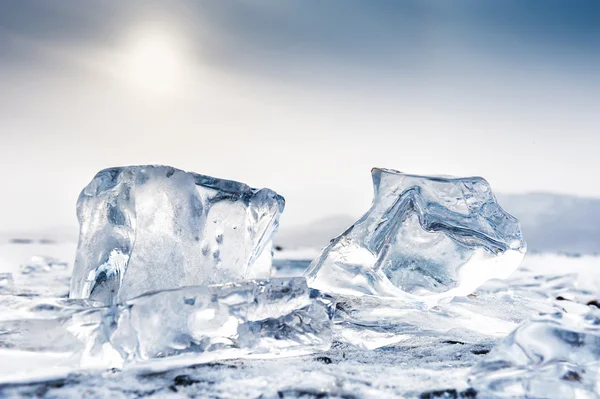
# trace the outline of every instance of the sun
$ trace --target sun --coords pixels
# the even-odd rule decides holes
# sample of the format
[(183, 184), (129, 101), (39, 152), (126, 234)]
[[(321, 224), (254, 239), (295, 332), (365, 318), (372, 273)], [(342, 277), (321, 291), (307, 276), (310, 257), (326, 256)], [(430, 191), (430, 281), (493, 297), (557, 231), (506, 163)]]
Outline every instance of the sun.
[(182, 43), (172, 31), (155, 29), (153, 30), (140, 30), (128, 40), (121, 53), (120, 57), (119, 74), (130, 89), (138, 92), (142, 95), (172, 96), (182, 94), (185, 88), (185, 83), (188, 78), (189, 59)]

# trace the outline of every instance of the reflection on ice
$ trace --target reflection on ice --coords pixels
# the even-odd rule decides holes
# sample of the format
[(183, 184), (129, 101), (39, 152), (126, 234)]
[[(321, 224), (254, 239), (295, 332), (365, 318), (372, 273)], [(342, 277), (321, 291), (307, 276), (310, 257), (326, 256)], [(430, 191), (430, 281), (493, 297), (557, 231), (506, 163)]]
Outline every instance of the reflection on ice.
[(309, 289), (303, 277), (286, 279), (254, 280), (224, 285), (201, 287), (189, 287), (146, 294), (119, 305), (108, 307), (93, 307), (81, 300), (59, 300), (5, 299), (0, 305), (12, 309), (13, 316), (0, 321), (0, 347), (45, 352), (68, 353), (73, 366), (109, 368), (144, 363), (144, 367), (159, 368), (230, 358), (253, 356), (264, 357), (308, 353), (327, 349), (332, 342), (331, 321), (333, 306), (331, 299)]
[(520, 297), (502, 293), (480, 294), (465, 297), (457, 297), (453, 301), (428, 308), (419, 307), (414, 304), (391, 299), (368, 297), (338, 297), (337, 311), (334, 319), (335, 329), (338, 339), (363, 348), (373, 349), (394, 344), (415, 336), (438, 337), (472, 343), (485, 338), (501, 338), (509, 333), (525, 320), (542, 312), (552, 312), (558, 309), (553, 303), (547, 301)]
[(452, 297), (469, 294), (486, 281), (493, 278), (506, 278), (518, 267), (525, 253), (526, 245), (522, 237), (518, 221), (499, 206), (488, 183), (482, 178), (456, 178), (417, 176), (375, 167), (372, 171), (374, 192), (373, 204), (367, 213), (341, 235), (333, 240), (312, 263), (306, 274), (311, 287), (342, 295), (393, 297), (430, 304)]
[(278, 226), (279, 216), (284, 209), (285, 199), (270, 189), (254, 189), (243, 183), (187, 172), (169, 166), (149, 165), (112, 168), (100, 171), (82, 191), (77, 202), (77, 212), (80, 225), (80, 234), (70, 293), (71, 298), (93, 299), (110, 305), (136, 297), (146, 292), (190, 286), (228, 283), (248, 279), (269, 279), (272, 259), (272, 237)]
[(597, 308), (571, 303), (566, 312), (558, 312), (539, 316), (525, 322), (499, 343), (473, 371), (471, 383), (483, 394), (506, 398), (540, 398), (557, 399), (598, 398), (600, 355), (600, 312)]
[(13, 273), (0, 273), (0, 295), (12, 295), (36, 297), (42, 297), (67, 298), (69, 291), (68, 286), (71, 276), (71, 272), (67, 263), (53, 258), (40, 256), (33, 256), (29, 261), (21, 265), (17, 271)]
[[(318, 353), (324, 366), (338, 367), (355, 385), (363, 376), (343, 368), (347, 353), (353, 353), (355, 363), (367, 357), (370, 367), (384, 370), (404, 355), (402, 367), (421, 369), (420, 357), (430, 349), (431, 368), (422, 373), (444, 370), (450, 357), (465, 357), (454, 366), (463, 386), (439, 392), (513, 397), (568, 398), (595, 397), (600, 349), (600, 310), (577, 304), (597, 299), (593, 282), (582, 288), (581, 277), (571, 270), (521, 269), (510, 275), (526, 252), (518, 221), (500, 208), (485, 179), (412, 176), (385, 169), (373, 169), (375, 197), (371, 210), (319, 254), (305, 274), (310, 281), (298, 276), (309, 261), (281, 256), (272, 266), (271, 241), (284, 200), (270, 189), (256, 190), (240, 183), (217, 179), (160, 166), (111, 168), (99, 173), (81, 195), (79, 205), (81, 236), (70, 298), (67, 289), (70, 271), (65, 263), (38, 256), (11, 273), (0, 273), (0, 357), (4, 362), (35, 357), (36, 361), (0, 367), (0, 383), (39, 379), (84, 369), (126, 369), (155, 371), (226, 359), (269, 358)], [(339, 375), (326, 371), (323, 375), (333, 381), (321, 393), (338, 389)], [(477, 391), (468, 389), (466, 377), (471, 366), (483, 359), (473, 370), (471, 382)], [(301, 397), (300, 391), (282, 389), (276, 396)], [(420, 392), (422, 397), (436, 397), (438, 391)], [(389, 355), (387, 365), (378, 364), (383, 354)], [(487, 357), (483, 357), (495, 343), (500, 343)]]

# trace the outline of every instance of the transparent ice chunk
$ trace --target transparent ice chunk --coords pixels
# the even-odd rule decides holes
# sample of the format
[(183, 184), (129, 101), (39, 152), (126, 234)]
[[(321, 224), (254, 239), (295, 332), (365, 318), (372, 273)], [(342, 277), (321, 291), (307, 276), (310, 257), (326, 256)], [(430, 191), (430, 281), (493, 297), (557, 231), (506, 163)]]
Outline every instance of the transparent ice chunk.
[(350, 295), (367, 295), (402, 298), (434, 303), (443, 298), (469, 294), (486, 281), (493, 278), (506, 278), (518, 267), (527, 249), (517, 219), (507, 213), (498, 205), (489, 185), (484, 179), (478, 177), (460, 178), (431, 177), (410, 175), (391, 170), (377, 168), (372, 170), (374, 189), (374, 199), (370, 210), (343, 234), (333, 240), (312, 263), (306, 274), (310, 286), (327, 292)]
[(242, 183), (189, 173), (167, 166), (132, 166), (102, 170), (80, 194), (77, 206), (80, 234), (70, 293), (71, 298), (88, 298), (112, 304), (136, 297), (146, 292), (197, 285), (217, 284), (246, 279), (269, 278), (272, 258), (272, 236), (277, 229), (279, 216), (284, 207), (284, 198), (269, 189), (253, 189)]
[(102, 306), (101, 303), (85, 300), (58, 298), (42, 298), (34, 296), (0, 295), (0, 321), (34, 319), (54, 319), (70, 315), (93, 306)]
[(475, 343), (482, 340), (503, 338), (525, 320), (542, 312), (555, 312), (559, 310), (556, 304), (547, 301), (502, 293), (493, 293), (454, 298), (450, 303), (443, 303), (427, 308), (416, 303), (389, 298), (346, 296), (342, 295), (337, 297), (337, 308), (334, 320), (334, 329), (337, 340), (369, 350), (391, 345), (411, 339), (438, 337), (463, 343)]
[(566, 313), (560, 312), (539, 316), (524, 323), (504, 339), (472, 370), (471, 383), (481, 395), (505, 398), (535, 398), (556, 399), (599, 398), (600, 376), (600, 312), (596, 307), (570, 303)]
[[(187, 287), (144, 294), (121, 304), (107, 307), (94, 307), (80, 301), (68, 300), (44, 303), (54, 308), (39, 309), (42, 299), (31, 302), (24, 300), (19, 303), (24, 318), (0, 321), (0, 347), (42, 352), (69, 353), (73, 367), (94, 368), (119, 368), (129, 366), (159, 369), (229, 358), (287, 356), (309, 353), (328, 349), (332, 339), (331, 321), (335, 304), (329, 297), (309, 288), (303, 277), (266, 280), (251, 280), (223, 285)], [(33, 317), (36, 307), (38, 312), (44, 312), (43, 316)], [(15, 304), (5, 304), (13, 308)]]

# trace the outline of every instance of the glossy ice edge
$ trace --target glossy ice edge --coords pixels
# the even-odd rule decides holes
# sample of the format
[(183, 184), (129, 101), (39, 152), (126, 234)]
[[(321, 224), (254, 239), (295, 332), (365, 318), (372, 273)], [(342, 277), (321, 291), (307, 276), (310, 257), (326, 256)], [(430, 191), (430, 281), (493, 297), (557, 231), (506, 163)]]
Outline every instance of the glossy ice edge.
[(502, 398), (515, 398), (519, 397), (557, 399), (580, 398), (598, 398), (600, 363), (600, 312), (596, 306), (588, 306), (564, 300), (565, 311), (543, 314), (526, 321), (507, 336), (473, 369), (469, 380), (471, 385), (484, 395)]
[(330, 243), (313, 262), (305, 274), (312, 287), (328, 292), (349, 295), (391, 297), (431, 304), (456, 295), (466, 295), (491, 278), (507, 278), (518, 266), (523, 258), (526, 248), (517, 219), (507, 213), (498, 205), (489, 185), (483, 178), (431, 177), (405, 174), (391, 170), (373, 168), (374, 199), (371, 208), (363, 217)]
[[(88, 307), (82, 303), (79, 309), (72, 302), (65, 306), (54, 303), (54, 317), (47, 313), (43, 317), (0, 321), (0, 348), (19, 348), (22, 353), (39, 353), (41, 357), (58, 359), (54, 365), (66, 370), (124, 368), (156, 370), (232, 358), (290, 356), (328, 350), (332, 339), (331, 320), (335, 306), (332, 298), (308, 288), (304, 278), (277, 278), (269, 280), (255, 280), (215, 286), (192, 287), (149, 293), (122, 304), (108, 307)], [(29, 305), (37, 308), (47, 300), (36, 300)], [(1, 382), (10, 383), (11, 377), (5, 375)], [(35, 380), (36, 372), (28, 374)]]
[(70, 293), (71, 298), (87, 298), (103, 302), (108, 305), (118, 303), (150, 291), (169, 289), (192, 285), (222, 284), (232, 281), (269, 278), (272, 259), (272, 237), (278, 229), (279, 217), (285, 206), (284, 198), (269, 189), (254, 189), (243, 183), (186, 172), (167, 166), (150, 165), (112, 168), (100, 171), (81, 192), (77, 205), (80, 233)]

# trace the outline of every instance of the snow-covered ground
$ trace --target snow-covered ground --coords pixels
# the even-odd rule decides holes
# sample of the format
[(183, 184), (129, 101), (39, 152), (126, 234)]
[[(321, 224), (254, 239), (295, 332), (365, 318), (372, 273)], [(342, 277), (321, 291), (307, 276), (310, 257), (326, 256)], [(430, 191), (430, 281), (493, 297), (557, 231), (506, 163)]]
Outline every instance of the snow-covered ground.
[[(467, 383), (468, 372), (496, 343), (495, 339), (489, 338), (468, 343), (442, 337), (413, 337), (394, 345), (370, 351), (337, 343), (327, 352), (299, 357), (268, 360), (233, 360), (188, 367), (150, 375), (119, 371), (69, 373), (55, 365), (60, 365), (60, 354), (35, 355), (4, 347), (0, 353), (0, 373), (4, 382), (15, 382), (0, 386), (0, 397), (17, 397), (29, 395), (51, 398), (57, 397), (82, 398), (194, 397), (235, 398), (406, 398), (482, 398)], [(570, 256), (547, 253), (534, 253), (526, 256), (522, 268), (536, 274), (576, 274), (578, 287), (596, 292), (600, 282), (600, 256)], [(0, 244), (0, 273), (18, 274), (21, 266), (29, 264), (34, 256), (44, 256), (66, 261), (71, 267), (76, 247), (76, 243), (18, 243), (6, 241)], [(282, 250), (275, 253), (275, 275), (299, 275), (319, 250), (310, 248), (291, 251)], [(31, 375), (27, 370), (34, 370), (39, 375), (40, 369), (45, 369), (45, 382), (25, 383)], [(64, 279), (49, 279), (47, 284), (65, 284)]]

